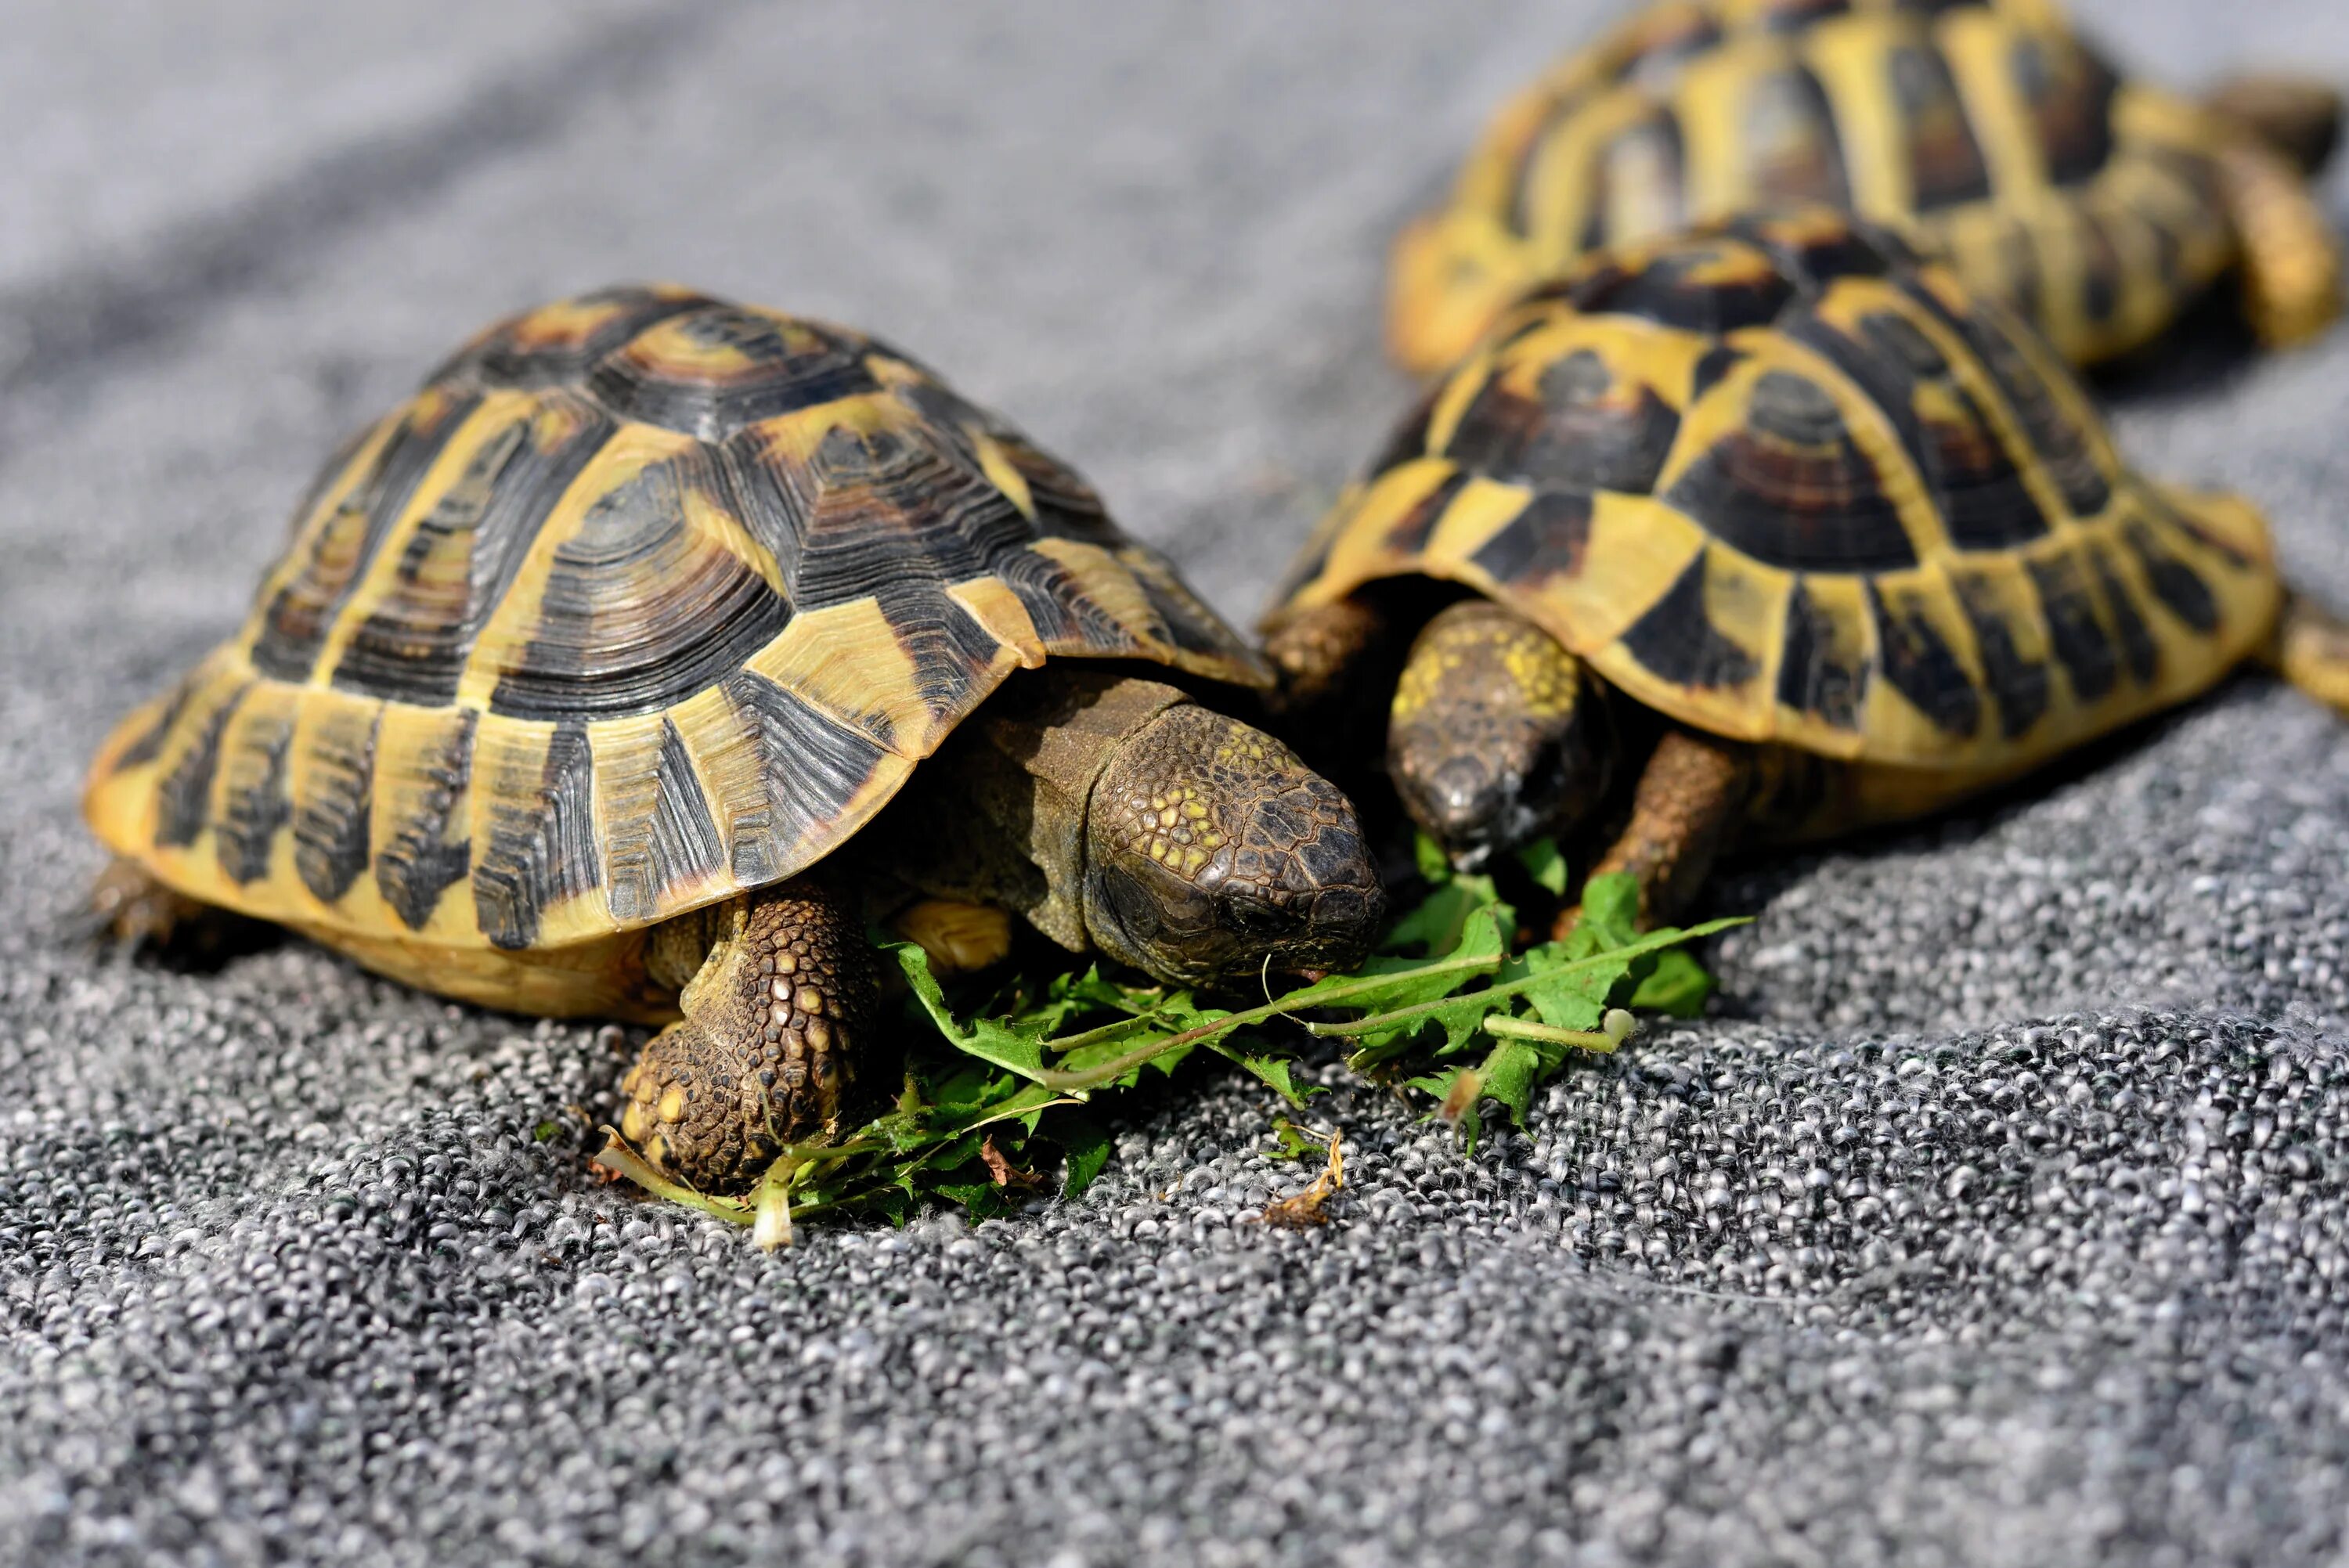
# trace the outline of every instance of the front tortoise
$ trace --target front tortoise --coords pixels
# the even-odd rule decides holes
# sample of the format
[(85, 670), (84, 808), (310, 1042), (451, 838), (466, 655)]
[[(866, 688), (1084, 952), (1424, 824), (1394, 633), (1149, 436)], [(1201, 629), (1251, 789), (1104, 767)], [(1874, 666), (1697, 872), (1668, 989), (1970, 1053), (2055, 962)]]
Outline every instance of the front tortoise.
[(2335, 707), (2349, 707), (2349, 639), (2280, 585), (2264, 522), (2247, 501), (2149, 480), (2123, 465), (2084, 391), (2043, 338), (1883, 230), (1819, 209), (1605, 252), (1516, 308), (1463, 366), (1437, 386), (1324, 521), (1266, 631), (1307, 757), (1337, 761), (1385, 722), (1386, 769), (1410, 815), (1464, 866), (1544, 835), (1597, 827), (1619, 763), (1645, 758), (1625, 826), (1596, 869), (1634, 874), (1649, 920), (1673, 918), (1733, 838), (1811, 837), (1920, 814), (2023, 773), (2086, 741), (2203, 691), (2246, 657), (2272, 652), (2291, 677)]
[(2341, 103), (2329, 88), (2281, 77), (2242, 77), (2200, 105), (2117, 74), (2068, 27), (2051, 0), (1667, 0), (1642, 8), (1594, 46), (1572, 54), (1495, 117), (1444, 205), (1411, 225), (1395, 247), (1387, 323), (1393, 353), (1413, 370), (1436, 372), (1454, 362), (1520, 291), (1595, 249), (1744, 213), (1817, 201), (1903, 228), (1911, 242), (1949, 260), (1970, 285), (2030, 317), (2075, 364), (2100, 361), (2147, 341), (2229, 270), (2239, 270), (2250, 323), (2272, 345), (2314, 335), (2337, 314), (2341, 286), (2337, 242), (2302, 181), (2333, 150)]
[(779, 1144), (833, 1130), (848, 1106), (878, 992), (866, 921), (891, 917), (947, 967), (986, 964), (1009, 944), (1008, 909), (1072, 950), (1095, 949), (1174, 985), (1351, 965), (1363, 953), (1383, 903), (1350, 804), (1272, 738), (1206, 705), (1209, 693), (1251, 697), (1265, 666), (1155, 553), (1122, 534), (1081, 480), (899, 352), (854, 332), (669, 287), (618, 288), (553, 304), (488, 329), (326, 465), (242, 629), (105, 741), (86, 790), (87, 820), (119, 858), (99, 889), (119, 932), (149, 934), (204, 905), (284, 923), (382, 974), (454, 997), (528, 1013), (669, 1022), (628, 1076), (625, 1130), (657, 1164), (706, 1190), (741, 1187)]

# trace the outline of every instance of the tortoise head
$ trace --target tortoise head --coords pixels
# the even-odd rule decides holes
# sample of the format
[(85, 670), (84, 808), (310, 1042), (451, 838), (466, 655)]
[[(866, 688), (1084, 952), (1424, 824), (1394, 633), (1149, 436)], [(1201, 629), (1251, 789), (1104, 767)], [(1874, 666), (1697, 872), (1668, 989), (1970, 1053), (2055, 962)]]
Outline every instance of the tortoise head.
[(1477, 870), (1495, 853), (1575, 826), (1607, 795), (1614, 752), (1604, 700), (1575, 655), (1539, 628), (1483, 598), (1453, 603), (1429, 622), (1412, 646), (1389, 713), (1388, 773), (1406, 810), (1462, 870)]
[(1089, 935), (1098, 948), (1172, 985), (1202, 985), (1253, 978), (1265, 967), (1295, 974), (1350, 968), (1362, 960), (1384, 913), (1384, 894), (1353, 808), (1346, 797), (1268, 734), (1193, 703), (1171, 707), (1126, 738), (1101, 773), (1087, 802), (1082, 913)]

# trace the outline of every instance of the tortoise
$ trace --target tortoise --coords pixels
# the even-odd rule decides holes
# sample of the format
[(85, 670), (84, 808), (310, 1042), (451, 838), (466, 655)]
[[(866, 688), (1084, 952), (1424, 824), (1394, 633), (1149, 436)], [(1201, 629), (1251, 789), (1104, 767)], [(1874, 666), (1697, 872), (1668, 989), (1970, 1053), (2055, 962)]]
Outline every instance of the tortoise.
[(124, 936), (155, 935), (209, 908), (286, 925), (381, 974), (444, 995), (520, 1012), (666, 1023), (628, 1075), (624, 1130), (656, 1164), (707, 1191), (742, 1187), (780, 1144), (836, 1130), (872, 1049), (878, 977), (866, 923), (889, 917), (950, 970), (999, 957), (1016, 912), (1049, 937), (1184, 985), (1358, 962), (1383, 906), (1351, 804), (1279, 742), (1216, 706), (1251, 701), (1269, 673), (1159, 555), (1120, 532), (1084, 480), (898, 350), (847, 329), (661, 285), (615, 288), (551, 303), (486, 329), (326, 463), (241, 629), (105, 740), (86, 787), (85, 817), (115, 856), (96, 903)]
[(1629, 16), (1599, 43), (1570, 55), (1492, 119), (1445, 203), (1410, 225), (1394, 247), (1387, 333), (1396, 358), (1427, 374), (1454, 363), (1519, 291), (1593, 249), (1747, 212), (1823, 201), (1903, 229), (1911, 242), (1949, 260), (1971, 286), (2023, 313), (2076, 365), (2108, 359), (2149, 341), (2229, 270), (2239, 270), (2247, 319), (2262, 340), (2282, 346), (2315, 335), (2337, 314), (2341, 290), (2338, 243), (2302, 181), (2325, 162), (2338, 136), (2341, 99), (2323, 85), (2272, 75), (2238, 78), (2199, 104), (2119, 75), (2069, 27), (2051, 0), (1665, 0)]
[(1319, 529), (1266, 627), (1268, 655), (1284, 673), (1291, 737), (1318, 765), (1367, 748), (1379, 725), (1361, 696), (1386, 704), (1385, 767), (1408, 814), (1464, 868), (1544, 835), (1600, 832), (1618, 770), (1640, 763), (1623, 826), (1595, 868), (1635, 876), (1647, 921), (1673, 919), (1729, 844), (1811, 838), (1923, 814), (2020, 776), (2096, 737), (2197, 695), (2245, 659), (2265, 655), (2333, 707), (2349, 708), (2349, 635), (2280, 583), (2264, 521), (2247, 500), (2146, 479), (2122, 462), (2081, 386), (2042, 336), (1883, 227), (1819, 209), (1740, 220), (1599, 253), (1524, 300), (1453, 375), (1436, 384)]

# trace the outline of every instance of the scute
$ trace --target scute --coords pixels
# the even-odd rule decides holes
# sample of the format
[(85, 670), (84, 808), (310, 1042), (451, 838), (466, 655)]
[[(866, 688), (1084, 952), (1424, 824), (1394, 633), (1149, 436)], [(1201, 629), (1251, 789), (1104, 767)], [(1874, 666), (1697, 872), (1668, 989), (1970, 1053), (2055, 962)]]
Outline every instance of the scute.
[(84, 807), (103, 841), (194, 897), (316, 933), (458, 948), (543, 949), (605, 938), (794, 874), (846, 840), (1009, 674), (1053, 657), (1133, 658), (1245, 686), (1268, 683), (1262, 664), (1155, 553), (1122, 534), (1085, 481), (908, 357), (855, 332), (665, 285), (619, 287), (551, 304), (487, 329), (449, 359), (416, 396), (345, 447), (312, 488), (243, 626), (173, 690), (127, 717), (100, 750)]
[(1612, 249), (1516, 308), (1483, 348), (1433, 390), (1315, 533), (1285, 604), (1328, 603), (1377, 580), (1419, 574), (1464, 584), (1541, 624), (1630, 696), (1683, 722), (1729, 737), (1966, 779), (2000, 779), (2207, 687), (2265, 636), (2282, 600), (2264, 524), (2245, 502), (2153, 484), (2123, 467), (2086, 395), (2041, 338), (1885, 232), (1818, 210)]
[[(2153, 338), (2232, 263), (2234, 244), (2210, 171), (2224, 138), (2195, 105), (2117, 76), (2045, 0), (1941, 0), (1935, 4), (1797, 0), (1651, 0), (1598, 42), (1568, 57), (1497, 113), (1462, 170), (1450, 201), (1415, 222), (1398, 245), (1390, 285), (1389, 332), (1397, 355), (1414, 369), (1435, 372), (1463, 355), (1511, 300), (1597, 251), (1748, 213), (1825, 203), (1895, 228), (1957, 267), (1971, 287), (2033, 321), (2074, 364), (2109, 358)], [(1724, 290), (1717, 323), (1686, 318), (1687, 292), (1653, 273), (1638, 281), (1691, 330), (1727, 330), (1754, 306), (1750, 294)], [(1620, 294), (1621, 277), (1598, 285)]]

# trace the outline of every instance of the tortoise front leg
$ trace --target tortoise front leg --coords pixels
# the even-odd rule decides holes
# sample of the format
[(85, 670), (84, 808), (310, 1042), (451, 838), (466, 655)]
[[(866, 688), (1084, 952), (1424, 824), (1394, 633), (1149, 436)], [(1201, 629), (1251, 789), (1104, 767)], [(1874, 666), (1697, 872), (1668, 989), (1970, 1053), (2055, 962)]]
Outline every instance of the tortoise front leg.
[(2290, 347), (2316, 336), (2341, 314), (2343, 284), (2340, 243), (2322, 209), (2295, 169), (2281, 155), (2246, 135), (2230, 141), (2217, 156), (2220, 188), (2240, 246), (2243, 306), (2247, 320), (2262, 342), (2275, 347)]
[[(1750, 747), (1674, 727), (1660, 739), (1639, 780), (1629, 826), (1594, 868), (1593, 876), (1628, 872), (1639, 885), (1640, 925), (1645, 928), (1676, 920), (1704, 882), (1744, 818), (1758, 770)], [(1578, 906), (1559, 915), (1554, 934), (1561, 938), (1571, 930), (1580, 912)]]
[(261, 923), (176, 891), (133, 860), (118, 856), (98, 875), (83, 905), (63, 918), (64, 934), (72, 940), (98, 942), (128, 955), (150, 951), (169, 960), (209, 964), (263, 944), (270, 929)]
[(78, 923), (90, 936), (101, 936), (125, 950), (166, 946), (200, 923), (216, 915), (220, 912), (166, 885), (133, 860), (117, 857), (95, 879)]
[(1392, 619), (1383, 605), (1366, 594), (1278, 614), (1266, 623), (1262, 650), (1278, 676), (1278, 687), (1266, 697), (1275, 721), (1272, 727), (1317, 767), (1338, 766), (1371, 752), (1385, 692), (1401, 656), (1394, 645)]
[(623, 1084), (629, 1099), (621, 1122), (624, 1134), (656, 1167), (705, 1192), (740, 1191), (753, 1184), (783, 1145), (837, 1131), (856, 1076), (858, 1053), (869, 1049), (879, 994), (879, 972), (854, 903), (814, 879), (802, 878), (756, 896), (724, 913), (714, 945), (679, 998), (685, 1016), (649, 1042)]
[(2313, 698), (2349, 717), (2349, 624), (2296, 594), (2287, 601), (2275, 638), (2271, 661), (2289, 683)]

